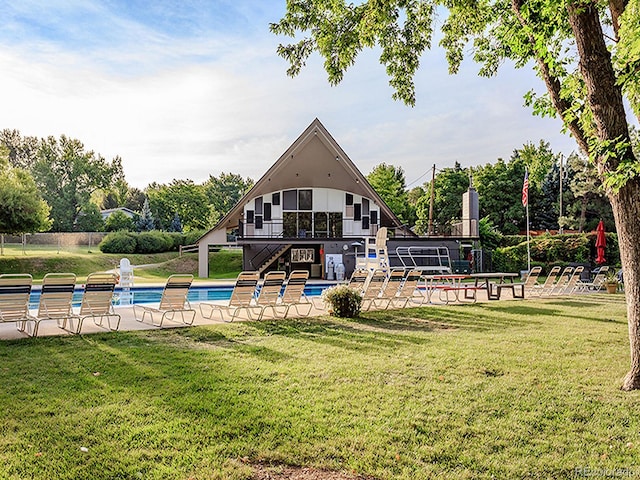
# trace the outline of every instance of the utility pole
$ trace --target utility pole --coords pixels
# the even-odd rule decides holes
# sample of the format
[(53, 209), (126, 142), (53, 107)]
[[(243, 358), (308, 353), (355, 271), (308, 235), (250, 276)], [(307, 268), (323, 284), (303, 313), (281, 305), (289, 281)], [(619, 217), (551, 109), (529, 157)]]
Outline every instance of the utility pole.
[(559, 232), (561, 234), (563, 234), (562, 218), (563, 212), (563, 175), (564, 177), (563, 170), (563, 154), (560, 154), (559, 187)]
[(431, 191), (430, 199), (429, 218), (427, 236), (433, 235), (433, 212), (435, 193), (435, 174), (436, 166), (434, 163), (432, 172)]

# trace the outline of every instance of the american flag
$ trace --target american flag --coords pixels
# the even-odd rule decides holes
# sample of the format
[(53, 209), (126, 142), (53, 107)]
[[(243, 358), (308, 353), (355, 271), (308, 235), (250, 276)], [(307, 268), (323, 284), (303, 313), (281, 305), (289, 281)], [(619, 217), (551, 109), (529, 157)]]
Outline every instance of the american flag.
[(528, 204), (528, 193), (529, 187), (528, 170), (525, 170), (525, 174), (524, 179), (522, 190), (522, 203), (525, 208)]

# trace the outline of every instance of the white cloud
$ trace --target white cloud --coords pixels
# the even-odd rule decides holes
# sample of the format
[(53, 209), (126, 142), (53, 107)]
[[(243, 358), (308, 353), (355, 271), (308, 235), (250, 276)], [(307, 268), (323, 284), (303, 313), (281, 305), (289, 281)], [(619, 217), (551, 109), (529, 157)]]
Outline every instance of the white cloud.
[[(384, 68), (378, 64), (375, 52), (364, 52), (338, 87), (329, 87), (319, 59), (315, 56), (295, 80), (285, 76), (286, 63), (274, 53), (279, 40), (266, 32), (265, 14), (247, 11), (232, 21), (250, 26), (247, 32), (219, 33), (203, 30), (201, 21), (194, 28), (198, 36), (178, 36), (103, 9), (98, 2), (92, 8), (105, 18), (96, 24), (99, 32), (109, 23), (116, 32), (88, 48), (41, 37), (15, 43), (0, 39), (0, 128), (18, 128), (23, 135), (43, 136), (64, 134), (81, 140), (86, 146), (109, 159), (121, 155), (127, 180), (134, 186), (143, 187), (153, 181), (164, 183), (174, 178), (190, 178), (198, 183), (225, 170), (258, 179), (316, 116), (321, 120), (365, 175), (381, 161), (403, 167), (410, 183), (436, 164), (441, 169), (459, 161), (464, 167), (507, 158), (525, 142), (546, 139), (555, 150), (574, 150), (572, 140), (559, 134), (559, 122), (532, 117), (522, 106), (522, 95), (535, 81), (532, 73), (505, 71), (495, 79), (477, 79), (474, 69), (464, 66), (462, 75), (449, 77), (440, 51), (427, 54), (416, 78), (418, 105), (412, 109), (392, 100)], [(92, 25), (78, 25), (69, 35), (69, 43), (90, 33)], [(254, 14), (261, 19), (258, 30)]]

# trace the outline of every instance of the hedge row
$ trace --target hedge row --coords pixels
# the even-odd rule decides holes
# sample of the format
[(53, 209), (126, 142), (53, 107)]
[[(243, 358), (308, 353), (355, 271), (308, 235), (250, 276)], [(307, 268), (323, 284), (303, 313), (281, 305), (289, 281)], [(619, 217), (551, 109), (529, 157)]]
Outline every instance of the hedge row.
[(130, 254), (137, 253), (159, 253), (171, 251), (177, 251), (181, 245), (189, 245), (194, 244), (203, 232), (199, 231), (184, 233), (170, 233), (157, 231), (153, 231), (136, 233), (124, 231), (120, 231), (108, 234), (99, 245), (99, 249), (104, 253)]
[[(595, 259), (597, 255), (597, 250), (595, 246), (596, 234), (592, 233), (557, 235), (542, 235), (531, 238), (530, 249), (532, 266), (541, 265), (545, 271), (556, 265), (566, 265), (571, 263), (588, 264), (595, 267)], [(526, 236), (524, 240), (514, 245), (497, 248), (492, 254), (493, 270), (498, 271), (518, 271), (527, 269), (527, 249)], [(613, 233), (607, 233), (605, 255), (608, 265), (616, 266), (620, 264), (617, 235)], [(510, 237), (511, 242), (514, 237)]]

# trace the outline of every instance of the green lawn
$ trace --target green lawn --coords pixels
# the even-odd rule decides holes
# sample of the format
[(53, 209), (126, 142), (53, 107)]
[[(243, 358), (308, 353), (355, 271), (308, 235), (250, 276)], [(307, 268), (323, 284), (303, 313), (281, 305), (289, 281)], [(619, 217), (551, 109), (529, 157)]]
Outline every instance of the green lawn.
[[(24, 255), (20, 246), (5, 246), (4, 255), (0, 255), (0, 273), (30, 273), (37, 282), (50, 272), (73, 272), (78, 276), (78, 283), (85, 281), (86, 276), (92, 272), (110, 270), (117, 268), (122, 257), (128, 257), (133, 266), (146, 265), (142, 268), (135, 268), (134, 271), (137, 281), (164, 283), (169, 275), (176, 273), (190, 273), (197, 276), (198, 266), (197, 253), (188, 253), (180, 257), (177, 251), (155, 254), (103, 254), (95, 246), (91, 252), (85, 247), (66, 247), (63, 251), (51, 246), (31, 245)], [(221, 279), (234, 279), (242, 269), (242, 252), (238, 250), (222, 250), (210, 254), (210, 278)]]
[(625, 472), (640, 476), (640, 392), (622, 393), (618, 388), (628, 366), (628, 345), (623, 296), (601, 294), (576, 297), (425, 308), (364, 314), (357, 320), (322, 318), (228, 324), (204, 327), (53, 338), (40, 338), (0, 343), (0, 479), (251, 479), (253, 463), (310, 466), (371, 476), (376, 479), (546, 479), (581, 478), (577, 472)]

